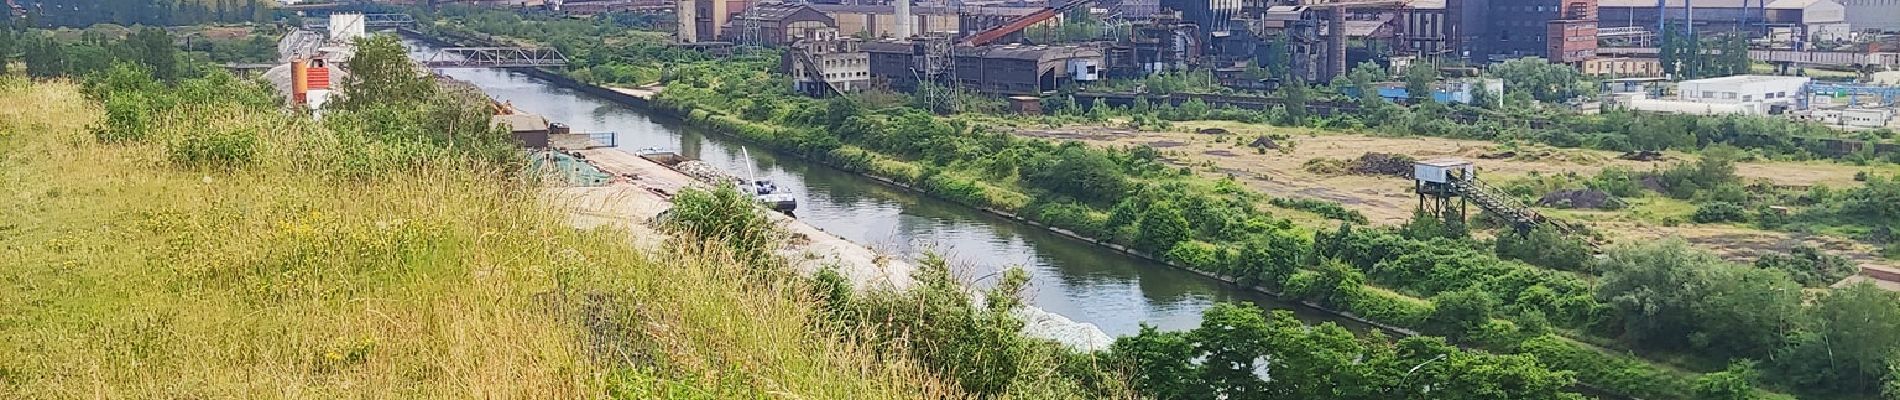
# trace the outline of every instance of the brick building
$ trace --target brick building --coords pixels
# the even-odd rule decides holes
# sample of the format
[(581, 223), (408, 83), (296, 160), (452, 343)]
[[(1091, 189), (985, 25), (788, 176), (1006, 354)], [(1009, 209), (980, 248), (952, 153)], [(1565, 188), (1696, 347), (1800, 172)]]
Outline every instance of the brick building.
[(1454, 48), (1472, 60), (1482, 62), (1529, 56), (1542, 57), (1556, 62), (1576, 64), (1595, 56), (1597, 42), (1598, 0), (1446, 0), (1446, 14)]

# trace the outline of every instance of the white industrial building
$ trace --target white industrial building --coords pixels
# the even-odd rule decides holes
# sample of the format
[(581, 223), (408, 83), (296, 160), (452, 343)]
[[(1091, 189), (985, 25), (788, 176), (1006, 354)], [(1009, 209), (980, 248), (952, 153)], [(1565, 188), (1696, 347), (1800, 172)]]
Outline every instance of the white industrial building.
[(1733, 76), (1727, 77), (1684, 81), (1676, 84), (1677, 94), (1675, 99), (1655, 99), (1636, 93), (1623, 96), (1618, 102), (1627, 108), (1635, 110), (1670, 113), (1705, 115), (1735, 114), (1754, 115), (1782, 114), (1792, 110), (1805, 108), (1804, 95), (1810, 79), (1804, 77), (1750, 76)]
[(1723, 104), (1740, 105), (1750, 109), (1749, 113), (1758, 115), (1779, 113), (1784, 110), (1799, 108), (1804, 90), (1812, 79), (1805, 77), (1791, 77), (1742, 75), (1736, 76), (1683, 81), (1677, 84), (1677, 96), (1679, 100), (1705, 104)]

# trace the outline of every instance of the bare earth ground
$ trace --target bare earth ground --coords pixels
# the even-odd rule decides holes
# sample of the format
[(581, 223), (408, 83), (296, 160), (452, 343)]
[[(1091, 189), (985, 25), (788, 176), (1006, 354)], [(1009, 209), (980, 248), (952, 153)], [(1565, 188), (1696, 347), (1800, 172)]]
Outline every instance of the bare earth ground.
[[(1220, 121), (1177, 122), (1169, 132), (1142, 131), (1101, 125), (1080, 125), (1051, 129), (1022, 127), (1016, 131), (1021, 136), (1080, 141), (1100, 146), (1149, 146), (1161, 151), (1169, 161), (1204, 174), (1233, 176), (1253, 189), (1272, 196), (1313, 198), (1334, 201), (1365, 214), (1375, 224), (1399, 224), (1410, 218), (1418, 200), (1408, 180), (1396, 177), (1309, 173), (1303, 166), (1311, 159), (1350, 160), (1369, 152), (1410, 155), (1420, 160), (1453, 156), (1472, 161), (1487, 180), (1499, 183), (1535, 173), (1550, 175), (1572, 172), (1588, 176), (1610, 166), (1623, 166), (1642, 171), (1667, 167), (1673, 163), (1694, 157), (1671, 152), (1664, 161), (1647, 162), (1616, 159), (1618, 152), (1526, 146), (1517, 150), (1518, 156), (1505, 159), (1480, 159), (1480, 155), (1494, 155), (1504, 150), (1495, 142), (1427, 137), (1385, 137), (1266, 126)], [(1672, 228), (1611, 212), (1563, 212), (1559, 214), (1583, 217), (1580, 221), (1605, 234), (1611, 243), (1637, 242), (1674, 235), (1733, 259), (1750, 260), (1760, 250), (1781, 250), (1805, 242), (1864, 263), (1892, 264), (1879, 258), (1874, 247), (1848, 239), (1760, 230), (1741, 226), (1685, 223)], [(1900, 173), (1897, 166), (1863, 167), (1828, 162), (1746, 162), (1737, 164), (1737, 174), (1749, 181), (1765, 180), (1781, 186), (1803, 187), (1819, 185), (1841, 188), (1860, 184), (1852, 179), (1858, 170), (1889, 174)], [(1259, 135), (1288, 135), (1288, 140), (1277, 141), (1282, 148), (1260, 154), (1246, 144)], [(1225, 142), (1215, 142), (1220, 135), (1192, 133), (1209, 127), (1229, 131)]]

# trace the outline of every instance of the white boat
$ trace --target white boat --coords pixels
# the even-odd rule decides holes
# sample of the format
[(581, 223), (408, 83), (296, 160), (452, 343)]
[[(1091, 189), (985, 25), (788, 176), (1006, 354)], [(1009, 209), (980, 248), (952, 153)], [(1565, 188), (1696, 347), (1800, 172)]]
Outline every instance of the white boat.
[(747, 163), (748, 179), (741, 183), (740, 189), (754, 196), (760, 203), (773, 210), (789, 214), (797, 208), (797, 197), (790, 192), (779, 188), (773, 181), (758, 179), (756, 175), (756, 169), (747, 149), (742, 148), (742, 155)]

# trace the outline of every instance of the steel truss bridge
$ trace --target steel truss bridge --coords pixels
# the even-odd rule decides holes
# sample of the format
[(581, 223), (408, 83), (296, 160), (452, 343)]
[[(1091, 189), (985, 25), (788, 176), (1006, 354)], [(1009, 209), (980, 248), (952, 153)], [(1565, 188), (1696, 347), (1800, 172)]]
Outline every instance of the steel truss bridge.
[(427, 68), (523, 68), (566, 67), (569, 60), (557, 50), (549, 48), (509, 47), (451, 47), (439, 49), (422, 63)]
[[(417, 22), (413, 17), (407, 14), (363, 14), (365, 29), (369, 30), (390, 29), (410, 27), (414, 27)], [(323, 31), (327, 30), (330, 20), (326, 17), (306, 19), (305, 27), (312, 30)]]

